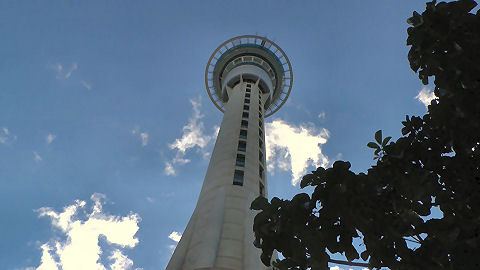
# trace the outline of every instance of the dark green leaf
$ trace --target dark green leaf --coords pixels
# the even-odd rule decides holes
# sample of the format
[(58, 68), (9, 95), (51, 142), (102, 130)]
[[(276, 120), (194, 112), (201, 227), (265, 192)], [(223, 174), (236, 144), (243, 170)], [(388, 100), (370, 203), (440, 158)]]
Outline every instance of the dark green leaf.
[(362, 252), (360, 256), (361, 256), (362, 260), (367, 261), (369, 256), (370, 256), (368, 250), (366, 250)]
[(251, 204), (250, 208), (254, 210), (262, 210), (266, 208), (269, 204), (267, 199), (265, 197), (261, 196), (259, 197), (257, 197)]
[(379, 145), (374, 142), (370, 142), (366, 145), (370, 148), (375, 149), (379, 149), (380, 147)]
[(345, 253), (345, 255), (348, 261), (352, 261), (359, 258), (358, 252), (356, 251), (354, 247), (350, 245), (350, 246), (346, 248)]
[(375, 138), (376, 142), (380, 145), (382, 142), (382, 130), (378, 130), (375, 134)]
[(385, 147), (392, 137), (390, 136), (389, 136), (385, 138), (384, 139), (382, 143), (382, 147)]
[(407, 19), (407, 23), (410, 25), (415, 26), (413, 27), (421, 25), (423, 22), (423, 20), (420, 14), (418, 14), (415, 10), (413, 13), (413, 16)]

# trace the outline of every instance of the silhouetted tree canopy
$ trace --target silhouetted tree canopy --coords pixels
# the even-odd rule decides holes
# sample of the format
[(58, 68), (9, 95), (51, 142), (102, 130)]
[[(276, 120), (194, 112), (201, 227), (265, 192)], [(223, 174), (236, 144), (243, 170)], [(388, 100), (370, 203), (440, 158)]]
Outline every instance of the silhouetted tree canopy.
[[(327, 252), (344, 254), (348, 261), (363, 258), (370, 268), (387, 267), (391, 269), (480, 269), (480, 13), (472, 14), (472, 9), (478, 4), (471, 0), (461, 0), (449, 3), (432, 1), (426, 4), (426, 9), (421, 15), (416, 12), (407, 21), (409, 25), (407, 45), (411, 46), (408, 56), (411, 68), (425, 85), (434, 77), (436, 99), (428, 106), (428, 113), (421, 117), (408, 115), (403, 123), (402, 136), (394, 142), (389, 142), (390, 136), (384, 139), (380, 130), (375, 135), (375, 141), (368, 144), (378, 162), (366, 172), (357, 174), (350, 170), (350, 162), (336, 161), (330, 169), (320, 168), (303, 177), (300, 187), (313, 186), (313, 194), (300, 193), (289, 200), (257, 198), (252, 204), (252, 209), (261, 210), (254, 220), (255, 245), (263, 250), (261, 258), (265, 265), (269, 265), (274, 248), (286, 258), (278, 263), (279, 269), (328, 269), (328, 262), (339, 262), (331, 259)], [(352, 243), (354, 237), (363, 242), (366, 250), (359, 254)], [(443, 214), (441, 218), (424, 219), (431, 214), (432, 207), (439, 207)], [(414, 246), (407, 247), (407, 241), (414, 242)]]

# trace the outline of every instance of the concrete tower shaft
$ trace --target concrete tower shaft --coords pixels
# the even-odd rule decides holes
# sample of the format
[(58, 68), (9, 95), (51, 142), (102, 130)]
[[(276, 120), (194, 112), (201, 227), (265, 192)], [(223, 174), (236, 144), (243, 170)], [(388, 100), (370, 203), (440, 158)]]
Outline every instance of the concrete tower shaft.
[[(250, 270), (269, 269), (262, 264), (260, 258), (261, 250), (254, 247), (253, 220), (256, 213), (250, 209), (251, 202), (258, 196), (267, 196), (267, 185), (264, 118), (268, 112), (273, 113), (284, 103), (291, 89), (292, 74), (285, 71), (282, 66), (291, 66), (283, 52), (287, 64), (283, 65), (276, 55), (264, 46), (270, 45), (265, 38), (255, 37), (260, 40), (259, 44), (242, 42), (240, 37), (231, 40), (232, 47), (221, 44), (226, 49), (219, 57), (215, 56), (219, 48), (214, 52), (207, 66), (206, 76), (207, 90), (212, 101), (224, 114), (217, 138), (196, 207), (167, 267), (167, 270)], [(215, 64), (210, 71), (213, 58), (217, 58)], [(212, 75), (210, 80), (208, 74)]]

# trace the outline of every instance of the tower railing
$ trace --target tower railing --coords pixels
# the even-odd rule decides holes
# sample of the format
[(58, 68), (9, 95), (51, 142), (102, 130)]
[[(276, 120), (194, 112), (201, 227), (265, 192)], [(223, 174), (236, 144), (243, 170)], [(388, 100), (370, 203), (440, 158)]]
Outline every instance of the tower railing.
[(271, 78), (277, 79), (282, 78), (280, 82), (275, 82), (275, 92), (269, 106), (266, 109), (265, 118), (275, 113), (285, 103), (289, 96), (293, 85), (293, 73), (291, 64), (288, 58), (282, 49), (272, 41), (264, 37), (253, 35), (242, 35), (228, 40), (217, 47), (210, 57), (205, 72), (205, 83), (207, 92), (209, 97), (214, 104), (220, 111), (224, 112), (224, 105), (222, 99), (222, 97), (218, 94), (222, 92), (215, 83), (216, 77), (215, 79), (214, 71), (218, 60), (221, 59), (222, 55), (233, 48), (242, 45), (256, 45), (260, 46), (277, 58), (283, 70), (283, 76), (278, 76), (277, 78), (266, 68)]

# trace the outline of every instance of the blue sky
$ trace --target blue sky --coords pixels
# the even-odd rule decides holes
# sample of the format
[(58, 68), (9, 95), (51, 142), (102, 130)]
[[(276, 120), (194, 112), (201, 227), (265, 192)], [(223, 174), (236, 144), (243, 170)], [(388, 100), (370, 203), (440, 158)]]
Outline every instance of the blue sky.
[[(294, 84), (289, 100), (281, 110), (266, 120), (266, 132), (270, 136), (269, 179), (269, 197), (289, 198), (300, 191), (295, 178), (320, 164), (328, 165), (337, 159), (350, 160), (354, 171), (365, 171), (372, 163), (373, 153), (366, 146), (378, 129), (395, 138), (400, 135), (401, 122), (406, 114), (423, 115), (427, 109), (416, 97), (423, 87), (407, 62), (406, 20), (414, 10), (423, 11), (425, 2), (416, 0), (348, 1), (334, 1), (194, 1), (32, 1), (28, 2), (0, 1), (0, 153), (0, 268), (9, 270), (32, 269), (51, 269), (56, 262), (65, 267), (74, 260), (66, 255), (70, 251), (78, 258), (100, 258), (95, 267), (122, 268), (164, 269), (176, 242), (168, 237), (174, 232), (182, 232), (195, 206), (222, 114), (209, 102), (204, 85), (204, 69), (210, 55), (219, 44), (232, 37), (245, 34), (258, 34), (272, 39), (286, 52), (293, 66)], [(73, 233), (92, 232), (101, 254), (78, 254), (84, 247), (97, 246), (95, 242), (66, 241)], [(53, 261), (45, 261), (47, 249)]]

